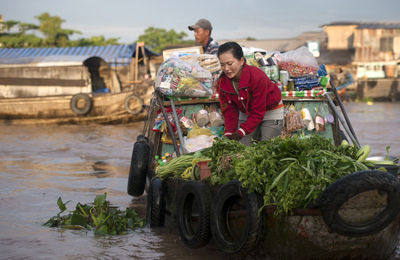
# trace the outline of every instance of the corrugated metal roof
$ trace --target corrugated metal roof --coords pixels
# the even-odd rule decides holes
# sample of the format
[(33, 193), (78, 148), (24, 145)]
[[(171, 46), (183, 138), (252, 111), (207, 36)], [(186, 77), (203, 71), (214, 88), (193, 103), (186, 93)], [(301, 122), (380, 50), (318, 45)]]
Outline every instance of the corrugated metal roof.
[(321, 25), (320, 27), (329, 26), (337, 26), (354, 25), (358, 25), (362, 24), (362, 22), (350, 21), (337, 21), (333, 22), (326, 24)]
[(400, 21), (394, 21), (392, 22), (370, 22), (364, 23), (358, 26), (357, 29), (400, 29)]
[(358, 25), (356, 29), (400, 29), (400, 21), (384, 21), (376, 22), (370, 21), (356, 22), (344, 21), (341, 21), (337, 22), (333, 22), (328, 24), (324, 24), (319, 27), (330, 26), (339, 26), (354, 25)]
[[(129, 64), (134, 56), (136, 52), (136, 44), (130, 45), (118, 45), (100, 46), (78, 47), (68, 47), (46, 48), (16, 48), (0, 49), (0, 64), (24, 64), (42, 62), (84, 62), (88, 57), (96, 56), (101, 58), (111, 65), (114, 64)], [(146, 56), (158, 56), (159, 54), (152, 51), (145, 47), (145, 52)], [(139, 58), (143, 57), (141, 51), (138, 52)]]

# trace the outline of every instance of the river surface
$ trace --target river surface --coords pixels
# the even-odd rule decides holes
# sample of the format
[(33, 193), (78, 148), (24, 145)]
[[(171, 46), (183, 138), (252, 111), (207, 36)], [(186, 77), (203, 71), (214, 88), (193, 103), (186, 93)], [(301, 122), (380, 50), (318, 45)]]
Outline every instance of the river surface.
[[(143, 228), (131, 231), (126, 235), (114, 236), (96, 236), (93, 231), (56, 229), (42, 226), (44, 222), (58, 213), (57, 199), (61, 196), (64, 201), (72, 200), (67, 206), (72, 211), (77, 203), (92, 203), (96, 195), (107, 192), (107, 200), (124, 211), (126, 207), (134, 208), (140, 216), (145, 217), (146, 195), (139, 198), (129, 196), (126, 191), (132, 148), (137, 136), (142, 132), (143, 122), (139, 122), (125, 125), (53, 126), (24, 126), (0, 125), (0, 259), (218, 259), (222, 256), (214, 250), (206, 249), (189, 250), (185, 247), (176, 233), (168, 234), (162, 229)], [(364, 103), (345, 103), (346, 109), (361, 145), (371, 145), (371, 156), (386, 156), (386, 147), (391, 146), (390, 155), (400, 156), (400, 103), (375, 103), (371, 105)], [(400, 259), (399, 247), (392, 259)]]

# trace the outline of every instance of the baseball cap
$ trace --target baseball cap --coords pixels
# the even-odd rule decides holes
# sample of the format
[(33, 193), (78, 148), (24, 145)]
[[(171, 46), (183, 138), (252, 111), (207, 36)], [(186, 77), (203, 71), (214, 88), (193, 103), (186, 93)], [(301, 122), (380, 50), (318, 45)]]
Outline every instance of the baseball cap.
[(203, 28), (208, 30), (212, 30), (213, 29), (211, 23), (206, 19), (201, 19), (194, 25), (188, 26), (189, 30), (195, 30), (199, 28)]

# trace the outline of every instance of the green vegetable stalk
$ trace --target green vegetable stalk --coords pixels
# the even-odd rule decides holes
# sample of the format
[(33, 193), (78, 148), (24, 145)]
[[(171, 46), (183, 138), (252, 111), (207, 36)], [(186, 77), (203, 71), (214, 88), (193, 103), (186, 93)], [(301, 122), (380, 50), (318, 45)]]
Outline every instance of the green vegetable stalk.
[(224, 139), (215, 141), (209, 156), (212, 160), (212, 171), (211, 184), (222, 184), (234, 179), (241, 181), (243, 187), (249, 191), (264, 194), (264, 206), (277, 206), (276, 214), (288, 213), (293, 208), (306, 206), (311, 202), (316, 200), (322, 191), (333, 182), (344, 176), (357, 171), (369, 169), (374, 167), (373, 163), (366, 161), (358, 161), (357, 148), (346, 144), (335, 147), (332, 141), (318, 135), (312, 135), (309, 139), (292, 138), (283, 140), (279, 137), (266, 141), (257, 143), (250, 147), (244, 147), (237, 142)]
[(162, 180), (175, 175), (176, 176), (180, 176), (187, 168), (192, 166), (192, 162), (195, 156), (191, 155), (183, 155), (173, 159), (163, 166), (159, 166), (156, 171), (156, 175)]

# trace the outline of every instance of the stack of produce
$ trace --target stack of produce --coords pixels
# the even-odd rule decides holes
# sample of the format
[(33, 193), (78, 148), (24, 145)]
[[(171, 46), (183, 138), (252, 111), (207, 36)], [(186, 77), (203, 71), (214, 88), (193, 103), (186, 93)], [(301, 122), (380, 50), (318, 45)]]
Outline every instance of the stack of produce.
[(216, 78), (214, 74), (220, 71), (220, 66), (217, 57), (213, 55), (192, 55), (180, 53), (175, 53), (161, 65), (158, 71), (155, 84), (156, 88), (159, 88), (164, 94), (172, 96), (203, 97), (213, 96), (215, 89), (213, 84)]
[(199, 64), (202, 68), (207, 70), (211, 73), (215, 73), (221, 70), (221, 69), (218, 58), (217, 56), (208, 54), (202, 54), (198, 56), (199, 58)]
[[(209, 158), (205, 156), (199, 151), (193, 154), (183, 155), (173, 159), (166, 164), (157, 168), (156, 173), (157, 177), (163, 180), (167, 178), (182, 178), (186, 179), (188, 178), (195, 179), (195, 172), (193, 171), (194, 165), (201, 161), (205, 160), (209, 160)], [(205, 148), (204, 151), (208, 151)]]
[[(312, 53), (308, 51), (306, 47), (303, 46), (295, 50), (288, 51), (284, 53), (276, 52), (271, 52), (263, 54), (260, 52), (255, 53), (253, 59), (248, 59), (248, 64), (251, 65), (260, 67), (267, 75), (270, 79), (276, 83), (278, 87), (280, 87), (282, 91), (296, 91), (309, 90), (322, 89), (322, 86), (325, 86), (327, 82), (321, 83), (319, 72), (320, 69), (318, 63)], [(254, 60), (258, 62), (254, 65)]]
[(293, 208), (305, 206), (315, 201), (324, 189), (335, 181), (349, 174), (362, 170), (374, 168), (373, 162), (364, 161), (369, 152), (367, 147), (359, 150), (355, 147), (345, 144), (335, 147), (331, 141), (318, 135), (313, 135), (307, 139), (294, 138), (282, 140), (280, 137), (257, 143), (251, 147), (247, 147), (235, 141), (231, 141), (225, 138), (214, 143), (207, 156), (213, 160), (210, 164), (212, 171), (211, 184), (223, 184), (231, 180), (237, 179), (242, 182), (243, 187), (252, 192), (263, 194), (264, 198), (264, 206), (277, 206), (276, 214), (288, 213)]

